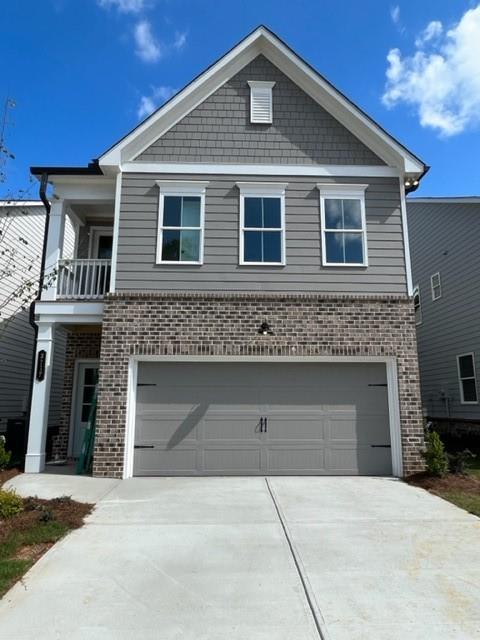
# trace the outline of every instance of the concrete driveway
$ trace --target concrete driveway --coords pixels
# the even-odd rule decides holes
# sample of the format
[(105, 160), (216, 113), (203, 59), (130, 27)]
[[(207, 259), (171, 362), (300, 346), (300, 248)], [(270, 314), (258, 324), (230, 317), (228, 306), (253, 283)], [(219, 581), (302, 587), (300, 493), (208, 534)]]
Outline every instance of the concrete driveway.
[[(49, 551), (0, 604), (0, 638), (20, 640), (67, 639), (218, 640), (305, 640), (323, 638), (331, 640), (419, 640), (480, 638), (480, 520), (427, 493), (392, 479), (284, 477), (270, 478), (174, 478), (92, 482), (99, 504), (85, 527), (73, 533)], [(33, 482), (39, 494), (48, 494), (54, 484), (26, 475), (16, 481), (20, 492), (33, 492), (25, 487)], [(83, 497), (81, 482), (74, 488), (74, 496)]]

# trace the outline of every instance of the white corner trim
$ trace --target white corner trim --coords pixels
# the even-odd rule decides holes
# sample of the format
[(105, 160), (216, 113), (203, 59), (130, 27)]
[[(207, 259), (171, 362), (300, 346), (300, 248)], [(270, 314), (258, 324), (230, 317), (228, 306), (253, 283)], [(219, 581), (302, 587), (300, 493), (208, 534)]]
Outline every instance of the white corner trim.
[(122, 172), (119, 172), (116, 176), (115, 194), (114, 213), (113, 238), (112, 245), (111, 273), (109, 290), (111, 293), (115, 292), (118, 251), (118, 245), (120, 221), (121, 200), (122, 180)]
[(122, 163), (122, 172), (127, 173), (183, 174), (241, 175), (264, 176), (303, 176), (326, 177), (399, 177), (400, 173), (398, 169), (386, 166), (376, 165), (278, 165), (259, 164), (201, 163), (171, 163), (136, 161)]
[(403, 458), (402, 453), (400, 411), (398, 387), (397, 364), (395, 357), (387, 356), (383, 357), (371, 356), (130, 356), (128, 367), (128, 379), (123, 478), (129, 478), (133, 475), (137, 385), (138, 375), (138, 363), (143, 362), (196, 362), (200, 363), (231, 362), (263, 362), (296, 363), (326, 363), (330, 362), (361, 363), (384, 363), (386, 367), (388, 402), (389, 406), (389, 426), (390, 432), (393, 476), (403, 477)]
[(408, 226), (405, 191), (404, 181), (399, 177), (401, 213), (403, 235), (405, 266), (406, 270), (407, 292), (409, 297), (413, 297), (413, 283), (410, 248), (409, 243)]

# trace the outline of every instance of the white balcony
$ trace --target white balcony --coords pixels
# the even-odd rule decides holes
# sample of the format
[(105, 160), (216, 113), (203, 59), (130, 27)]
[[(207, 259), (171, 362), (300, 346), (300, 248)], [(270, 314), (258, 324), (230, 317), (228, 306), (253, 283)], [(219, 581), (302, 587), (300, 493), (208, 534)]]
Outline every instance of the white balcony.
[(107, 259), (63, 259), (58, 261), (58, 272), (56, 275), (56, 300), (97, 300), (102, 299), (104, 295), (109, 289), (111, 269), (111, 260)]

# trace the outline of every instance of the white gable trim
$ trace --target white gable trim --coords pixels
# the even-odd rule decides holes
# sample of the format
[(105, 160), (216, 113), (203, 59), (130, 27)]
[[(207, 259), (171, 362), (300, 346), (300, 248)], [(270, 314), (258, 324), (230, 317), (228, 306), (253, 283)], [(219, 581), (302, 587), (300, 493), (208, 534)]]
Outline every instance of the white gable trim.
[(187, 86), (165, 105), (151, 116), (99, 158), (100, 166), (106, 171), (123, 163), (131, 161), (233, 76), (260, 54), (264, 55), (302, 89), (330, 113), (385, 162), (401, 171), (419, 176), (425, 171), (425, 165), (390, 136), (378, 125), (371, 120), (357, 107), (305, 63), (291, 50), (273, 34), (262, 26), (251, 34)]

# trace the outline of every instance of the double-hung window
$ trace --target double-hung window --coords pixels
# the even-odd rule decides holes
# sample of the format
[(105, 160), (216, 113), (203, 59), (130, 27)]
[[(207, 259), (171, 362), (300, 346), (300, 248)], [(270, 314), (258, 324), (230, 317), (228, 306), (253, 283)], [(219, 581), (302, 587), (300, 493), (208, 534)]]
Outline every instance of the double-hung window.
[(157, 247), (157, 263), (164, 264), (203, 264), (203, 246), (205, 199), (205, 192), (208, 182), (170, 181), (156, 181), (160, 191), (159, 204), (159, 217)]
[(365, 190), (368, 185), (350, 184), (317, 184), (320, 194), (320, 203), (322, 234), (322, 265), (329, 266), (363, 267), (368, 265), (365, 208)]
[(273, 265), (280, 266), (285, 265), (285, 194), (286, 184), (272, 183), (236, 183), (240, 190), (240, 257), (239, 261), (241, 265)]
[(442, 297), (441, 282), (440, 273), (438, 272), (431, 276), (431, 284), (432, 300), (434, 301)]
[(474, 353), (468, 353), (457, 356), (457, 362), (461, 404), (478, 404), (478, 399), (475, 366), (474, 357)]
[(413, 301), (416, 325), (420, 325), (422, 322), (422, 312), (421, 305), (420, 290), (418, 285), (416, 285), (413, 290)]

